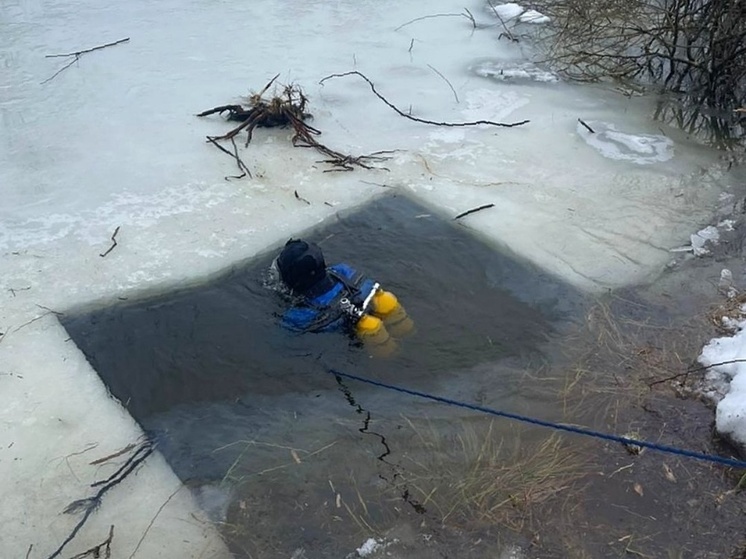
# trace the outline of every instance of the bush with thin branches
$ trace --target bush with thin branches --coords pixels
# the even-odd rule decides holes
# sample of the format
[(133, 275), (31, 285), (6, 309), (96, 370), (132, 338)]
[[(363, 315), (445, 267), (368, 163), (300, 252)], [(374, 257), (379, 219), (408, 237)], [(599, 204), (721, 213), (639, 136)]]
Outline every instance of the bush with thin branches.
[(661, 94), (656, 117), (674, 123), (690, 133), (704, 132), (720, 144), (729, 145), (744, 141), (746, 133), (746, 0), (539, 0), (533, 5), (551, 18), (551, 24), (543, 28), (540, 39), (546, 61), (565, 77), (575, 80), (592, 81), (612, 80), (637, 90), (652, 90)]

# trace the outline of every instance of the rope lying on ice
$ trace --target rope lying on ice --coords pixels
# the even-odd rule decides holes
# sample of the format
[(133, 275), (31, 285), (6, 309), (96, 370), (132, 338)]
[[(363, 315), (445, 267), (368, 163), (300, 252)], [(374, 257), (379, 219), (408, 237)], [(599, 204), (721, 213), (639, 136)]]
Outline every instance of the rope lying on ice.
[(345, 378), (386, 389), (438, 402), (479, 412), (535, 425), (592, 437), (628, 445), (633, 445), (658, 451), (720, 464), (736, 468), (746, 469), (746, 461), (722, 457), (715, 455), (692, 451), (631, 438), (608, 434), (582, 427), (577, 427), (555, 422), (542, 420), (518, 414), (502, 411), (479, 405), (463, 402), (385, 383), (356, 375), (332, 369), (327, 371), (338, 379)]

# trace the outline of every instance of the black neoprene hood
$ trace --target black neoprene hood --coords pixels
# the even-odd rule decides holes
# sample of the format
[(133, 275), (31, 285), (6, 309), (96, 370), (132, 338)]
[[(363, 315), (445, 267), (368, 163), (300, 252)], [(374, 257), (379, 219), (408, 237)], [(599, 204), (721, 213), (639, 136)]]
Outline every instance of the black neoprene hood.
[(323, 253), (318, 245), (298, 239), (290, 239), (286, 244), (277, 259), (277, 265), (282, 281), (293, 291), (303, 295), (326, 277), (326, 265)]

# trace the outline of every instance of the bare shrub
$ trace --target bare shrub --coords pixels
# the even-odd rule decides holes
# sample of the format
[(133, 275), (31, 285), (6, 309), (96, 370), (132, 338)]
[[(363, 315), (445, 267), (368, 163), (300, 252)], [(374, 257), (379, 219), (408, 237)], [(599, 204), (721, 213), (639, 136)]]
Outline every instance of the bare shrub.
[(746, 128), (746, 0), (539, 0), (534, 6), (553, 20), (539, 35), (546, 61), (562, 75), (573, 80), (592, 81), (612, 80), (638, 90), (653, 90), (661, 94), (656, 117), (675, 124), (690, 133), (702, 132), (722, 144), (743, 141)]

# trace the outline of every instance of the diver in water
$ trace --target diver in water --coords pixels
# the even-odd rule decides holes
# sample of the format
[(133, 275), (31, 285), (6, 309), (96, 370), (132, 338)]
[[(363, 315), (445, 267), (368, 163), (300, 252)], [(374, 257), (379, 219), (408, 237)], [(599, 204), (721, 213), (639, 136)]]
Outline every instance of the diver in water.
[(327, 267), (323, 253), (318, 245), (298, 239), (289, 239), (273, 264), (282, 283), (294, 297), (294, 306), (284, 313), (281, 323), (288, 329), (299, 332), (322, 332), (341, 331), (353, 335), (378, 355), (390, 354), (397, 347), (392, 335), (400, 337), (413, 331), (413, 323), (394, 295), (382, 289), (378, 283), (360, 273), (348, 264), (340, 263)]

